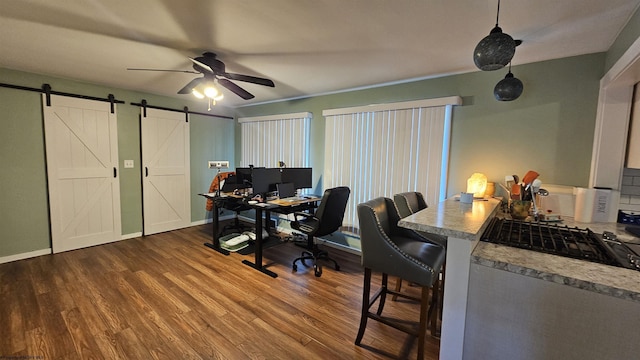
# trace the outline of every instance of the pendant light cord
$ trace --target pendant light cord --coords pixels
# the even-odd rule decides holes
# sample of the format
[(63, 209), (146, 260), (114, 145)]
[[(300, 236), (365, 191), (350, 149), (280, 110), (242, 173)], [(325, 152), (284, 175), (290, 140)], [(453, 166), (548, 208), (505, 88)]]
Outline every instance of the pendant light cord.
[(496, 27), (498, 27), (499, 14), (500, 8), (500, 0), (498, 0), (497, 14), (496, 19)]

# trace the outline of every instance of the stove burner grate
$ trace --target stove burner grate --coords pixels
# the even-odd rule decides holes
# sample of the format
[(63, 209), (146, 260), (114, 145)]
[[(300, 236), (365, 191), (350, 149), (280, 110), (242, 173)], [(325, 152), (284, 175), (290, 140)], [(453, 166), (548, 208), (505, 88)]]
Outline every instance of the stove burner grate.
[(610, 250), (597, 235), (588, 229), (570, 228), (565, 225), (550, 225), (505, 219), (494, 218), (480, 240), (483, 241), (562, 256), (616, 266), (622, 266)]

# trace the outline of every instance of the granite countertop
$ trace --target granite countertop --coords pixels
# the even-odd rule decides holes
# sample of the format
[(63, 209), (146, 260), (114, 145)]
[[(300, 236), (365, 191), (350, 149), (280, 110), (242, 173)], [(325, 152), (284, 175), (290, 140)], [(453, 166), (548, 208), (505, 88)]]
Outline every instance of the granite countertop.
[(400, 220), (398, 224), (400, 226), (418, 231), (442, 235), (452, 238), (474, 241), (478, 239), (488, 225), (490, 219), (496, 215), (501, 201), (498, 199), (490, 199), (474, 200), (472, 204), (461, 203), (457, 198), (450, 198), (434, 206), (431, 206), (416, 213)]
[[(564, 285), (578, 288), (640, 303), (640, 271), (611, 266), (523, 249), (483, 242), (479, 242), (472, 254), (471, 261), (473, 263)], [(627, 242), (636, 242), (640, 240), (625, 232), (623, 225), (614, 223), (579, 223), (570, 218), (566, 217), (557, 225), (582, 228), (588, 228), (597, 233), (609, 231), (617, 235), (619, 240)]]
[[(471, 256), (471, 262), (477, 264), (578, 288), (640, 303), (640, 271), (611, 266), (527, 250), (478, 241), (492, 218), (496, 216), (509, 216), (499, 212), (500, 199), (490, 199), (476, 200), (471, 204), (460, 203), (457, 198), (450, 198), (435, 206), (429, 207), (399, 221), (399, 226), (425, 232), (447, 236), (451, 242), (459, 239), (478, 242)], [(614, 232), (621, 241), (640, 244), (640, 240), (627, 233), (622, 224), (610, 223), (579, 223), (568, 217), (564, 217), (562, 222), (556, 224), (562, 226), (577, 227), (583, 229), (588, 228), (597, 234), (606, 231)]]

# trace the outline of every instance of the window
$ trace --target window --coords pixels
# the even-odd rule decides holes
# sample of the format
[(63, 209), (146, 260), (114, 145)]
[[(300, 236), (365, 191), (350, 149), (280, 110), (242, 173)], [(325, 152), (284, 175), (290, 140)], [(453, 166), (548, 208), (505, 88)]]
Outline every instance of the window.
[(446, 191), (452, 106), (461, 104), (461, 97), (444, 98), (329, 110), (322, 111), (326, 118), (324, 187), (349, 186), (351, 190), (351, 195), (343, 223), (345, 227), (357, 227), (358, 222), (356, 209), (358, 204), (380, 196), (393, 197), (394, 194), (407, 191), (421, 191), (429, 204), (435, 204), (446, 198)]
[(309, 127), (312, 114), (307, 112), (299, 113), (257, 117), (239, 118), (241, 126), (241, 167), (246, 167), (250, 165), (264, 167), (278, 167), (278, 162), (283, 161), (287, 167), (309, 167)]

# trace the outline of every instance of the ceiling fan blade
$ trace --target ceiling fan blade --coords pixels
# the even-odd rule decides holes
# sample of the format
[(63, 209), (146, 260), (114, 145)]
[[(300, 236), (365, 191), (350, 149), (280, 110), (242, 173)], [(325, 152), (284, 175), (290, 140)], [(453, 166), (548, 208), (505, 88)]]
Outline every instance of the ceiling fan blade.
[(240, 81), (258, 84), (271, 87), (275, 87), (275, 85), (272, 80), (264, 78), (255, 77), (253, 76), (245, 75), (230, 73), (226, 73), (222, 76), (224, 76), (230, 79)]
[(166, 72), (177, 72), (186, 73), (199, 74), (198, 72), (190, 70), (176, 70), (162, 69), (158, 69), (138, 68), (127, 68), (127, 70), (138, 71), (147, 71)]
[(192, 80), (185, 86), (180, 90), (179, 89), (178, 94), (190, 94), (195, 87), (202, 81), (206, 78), (202, 77), (201, 78), (197, 78)]
[(226, 79), (219, 78), (218, 81), (219, 84), (231, 91), (245, 100), (248, 100), (254, 98), (254, 95), (253, 95), (240, 87), (234, 83)]
[(196, 65), (200, 67), (206, 71), (211, 73), (215, 74), (214, 70), (208, 65), (202, 62), (197, 60), (194, 58), (189, 57), (190, 60)]

